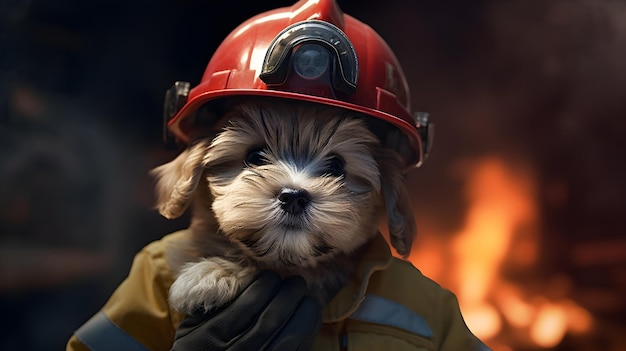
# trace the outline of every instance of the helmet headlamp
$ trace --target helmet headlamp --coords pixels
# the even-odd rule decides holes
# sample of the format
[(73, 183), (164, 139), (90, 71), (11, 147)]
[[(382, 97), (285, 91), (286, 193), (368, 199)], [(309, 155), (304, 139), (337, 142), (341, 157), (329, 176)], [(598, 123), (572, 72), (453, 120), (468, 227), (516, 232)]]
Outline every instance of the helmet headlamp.
[(301, 77), (308, 80), (318, 79), (329, 69), (330, 79), (333, 89), (346, 94), (352, 94), (356, 91), (358, 72), (358, 60), (354, 47), (344, 32), (337, 27), (327, 22), (316, 20), (310, 20), (296, 23), (286, 28), (277, 35), (267, 51), (259, 78), (269, 86), (283, 85), (287, 81), (291, 68)]
[(329, 66), (330, 56), (327, 49), (319, 45), (307, 43), (295, 49), (293, 56), (293, 69), (301, 78), (312, 80), (320, 78), (327, 70)]

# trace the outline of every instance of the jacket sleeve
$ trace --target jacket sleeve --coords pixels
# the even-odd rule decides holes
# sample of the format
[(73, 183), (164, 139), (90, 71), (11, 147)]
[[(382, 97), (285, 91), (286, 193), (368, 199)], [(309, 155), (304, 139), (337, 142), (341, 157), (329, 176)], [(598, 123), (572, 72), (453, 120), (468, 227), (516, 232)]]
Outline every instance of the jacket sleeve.
[[(425, 276), (409, 262), (394, 258), (386, 269), (376, 272), (370, 280), (368, 292), (395, 302), (403, 306), (410, 312), (406, 313), (402, 312), (394, 314), (393, 323), (404, 321), (410, 326), (414, 334), (418, 334), (427, 338), (429, 342), (426, 349), (431, 348), (438, 351), (485, 351), (489, 350), (468, 328), (462, 316), (456, 295)], [(408, 318), (396, 318), (404, 315)], [(393, 308), (399, 312), (403, 309)], [(384, 308), (386, 312), (391, 308)]]
[(100, 312), (93, 317), (76, 331), (69, 341), (66, 347), (66, 351), (135, 350), (168, 351), (173, 343), (176, 327), (182, 319), (182, 315), (170, 309), (167, 302), (168, 292), (173, 280), (172, 274), (166, 262), (162, 241), (158, 241), (149, 245), (136, 255), (128, 276), (115, 291)]

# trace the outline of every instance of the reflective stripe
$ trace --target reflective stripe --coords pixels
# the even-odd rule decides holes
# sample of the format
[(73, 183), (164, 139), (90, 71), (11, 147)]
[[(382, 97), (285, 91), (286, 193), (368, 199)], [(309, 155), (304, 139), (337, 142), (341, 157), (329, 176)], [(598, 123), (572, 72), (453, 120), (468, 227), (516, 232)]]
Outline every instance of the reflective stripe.
[(101, 311), (95, 315), (75, 332), (75, 336), (86, 346), (93, 351), (148, 351), (148, 349), (117, 326)]
[(378, 324), (387, 325), (402, 329), (421, 336), (432, 338), (433, 334), (423, 317), (419, 315), (412, 310), (399, 303), (376, 295), (368, 294), (357, 310), (351, 316), (351, 318), (359, 320)]

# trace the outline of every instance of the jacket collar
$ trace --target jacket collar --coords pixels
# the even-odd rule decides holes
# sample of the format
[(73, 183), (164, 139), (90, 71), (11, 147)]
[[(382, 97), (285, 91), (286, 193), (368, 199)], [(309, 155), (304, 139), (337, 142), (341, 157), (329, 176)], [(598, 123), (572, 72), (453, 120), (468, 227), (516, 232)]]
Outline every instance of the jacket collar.
[(370, 278), (374, 272), (386, 269), (391, 264), (392, 258), (389, 246), (380, 233), (368, 245), (366, 251), (357, 267), (356, 273), (349, 281), (333, 298), (324, 308), (322, 312), (322, 318), (324, 323), (333, 323), (345, 319), (355, 312), (365, 297)]

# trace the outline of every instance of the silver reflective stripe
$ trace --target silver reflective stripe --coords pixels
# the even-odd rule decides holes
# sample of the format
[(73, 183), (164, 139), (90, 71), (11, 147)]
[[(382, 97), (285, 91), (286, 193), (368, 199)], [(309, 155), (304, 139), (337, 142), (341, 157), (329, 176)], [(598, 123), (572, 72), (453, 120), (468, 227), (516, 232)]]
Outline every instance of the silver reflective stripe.
[(101, 311), (95, 315), (75, 332), (75, 336), (86, 346), (93, 351), (148, 351), (148, 349), (117, 326)]
[(359, 320), (378, 324), (387, 325), (402, 329), (428, 338), (432, 338), (433, 334), (423, 317), (413, 311), (400, 303), (372, 294), (368, 294), (357, 310), (351, 316), (351, 318)]

